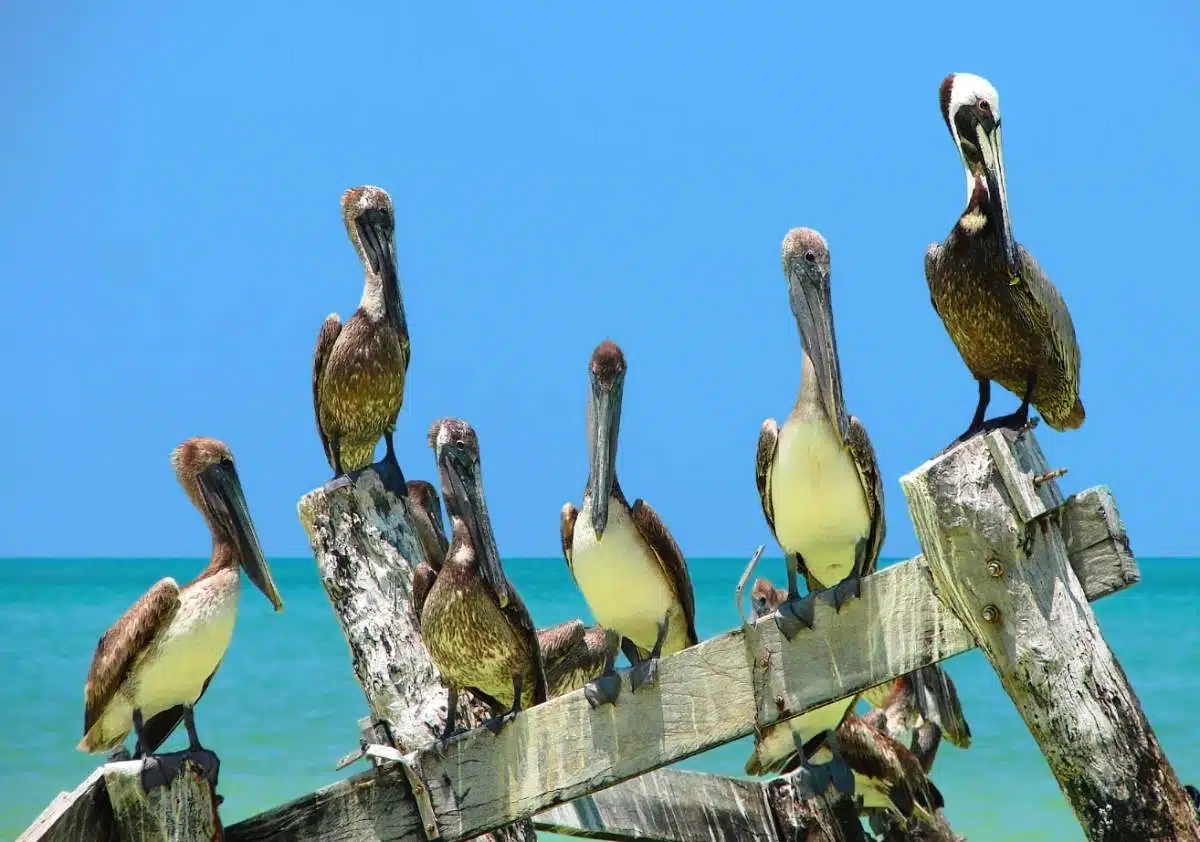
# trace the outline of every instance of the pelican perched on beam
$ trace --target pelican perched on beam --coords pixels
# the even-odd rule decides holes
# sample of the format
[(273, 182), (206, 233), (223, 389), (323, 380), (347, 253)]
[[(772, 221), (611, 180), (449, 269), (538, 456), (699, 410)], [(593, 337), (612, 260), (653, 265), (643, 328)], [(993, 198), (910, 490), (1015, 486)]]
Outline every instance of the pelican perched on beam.
[(612, 673), (620, 639), (619, 635), (600, 626), (585, 627), (581, 620), (575, 619), (538, 631), (539, 643), (545, 666), (550, 698), (555, 698), (583, 687), (603, 674)]
[(502, 569), (484, 497), (478, 439), (470, 425), (460, 419), (445, 419), (435, 422), (429, 433), (429, 443), (434, 450), (453, 537), (443, 565), (415, 606), (420, 618), (420, 636), (448, 688), (446, 735), (454, 733), (458, 688), (469, 688), (498, 715), (484, 724), (496, 734), (520, 711), (547, 700), (547, 685), (537, 636), (529, 612)]
[[(780, 607), (777, 622), (781, 632), (790, 640), (802, 626), (812, 628), (813, 600), (818, 590), (830, 589), (835, 609), (859, 594), (859, 578), (874, 571), (885, 534), (883, 489), (875, 451), (863, 425), (845, 409), (830, 292), (830, 254), (823, 236), (810, 228), (791, 229), (782, 243), (782, 265), (788, 282), (791, 306), (802, 341), (801, 382), (795, 405), (781, 429), (770, 417), (761, 426), (756, 457), (756, 481), (765, 518), (788, 560), (788, 601)], [(798, 573), (803, 573), (810, 595), (801, 601), (797, 584)]]
[[(590, 382), (588, 417), (590, 469), (581, 511), (568, 501), (562, 508), (560, 522), (562, 549), (572, 575), (598, 623), (626, 638), (621, 647), (634, 665), (630, 681), (633, 690), (656, 680), (658, 658), (696, 644), (694, 593), (681, 550), (657, 514), (644, 500), (638, 499), (630, 506), (616, 477), (616, 455), (626, 361), (618, 345), (606, 340), (595, 349), (589, 365)], [(606, 673), (584, 689), (592, 706), (615, 702), (621, 685), (610, 664)]]
[(314, 352), (312, 384), (315, 416), (325, 455), (335, 475), (325, 486), (328, 491), (350, 484), (352, 475), (373, 463), (376, 446), (381, 435), (386, 443), (383, 480), (400, 497), (408, 492), (394, 449), (393, 434), (402, 403), (410, 352), (410, 340), (399, 285), (394, 243), (394, 217), (391, 198), (379, 187), (365, 186), (350, 189), (342, 195), (342, 217), (349, 237), (364, 266), (364, 293), (358, 310), (343, 324), (336, 313), (330, 314), (321, 327)]
[[(205, 516), (213, 539), (209, 565), (191, 582), (182, 588), (169, 576), (156, 583), (101, 637), (97, 645), (85, 687), (84, 736), (76, 748), (93, 753), (118, 749), (133, 728), (138, 739), (134, 757), (143, 759), (142, 782), (145, 789), (167, 785), (178, 772), (185, 756), (194, 759), (215, 786), (220, 761), (199, 743), (192, 712), (223, 659), (233, 634), (240, 592), (239, 566), (278, 611), (283, 605), (257, 537), (231, 453), (225, 444), (212, 438), (192, 438), (179, 445), (171, 455), (174, 472), (194, 506)], [(153, 754), (183, 719), (189, 738), (189, 751), (173, 754)]]
[[(979, 400), (969, 428), (955, 441), (962, 441), (982, 431), (1001, 428), (1018, 429), (1026, 425), (1030, 406), (1035, 406), (1045, 421), (1057, 431), (1081, 427), (1086, 415), (1080, 396), (1080, 353), (1071, 317), (1061, 296), (1034, 258), (1013, 238), (1000, 133), (1001, 121), (998, 92), (986, 79), (970, 73), (954, 73), (944, 78), (940, 90), (940, 110), (966, 169), (967, 205), (943, 243), (930, 245), (925, 256), (925, 272), (934, 308), (979, 387)], [(1022, 399), (1016, 412), (984, 421), (993, 379)]]

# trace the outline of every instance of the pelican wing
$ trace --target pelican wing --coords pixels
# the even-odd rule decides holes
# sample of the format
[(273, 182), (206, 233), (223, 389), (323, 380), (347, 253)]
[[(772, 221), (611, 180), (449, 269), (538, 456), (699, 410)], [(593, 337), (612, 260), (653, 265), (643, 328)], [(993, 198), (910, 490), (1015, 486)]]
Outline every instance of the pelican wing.
[(321, 409), (320, 386), (324, 370), (330, 354), (342, 329), (342, 324), (339, 316), (335, 313), (328, 315), (320, 329), (315, 348), (313, 362), (312, 387), (315, 418), (323, 449), (330, 467), (334, 467), (330, 442), (320, 423)]
[[(538, 635), (532, 621), (529, 611), (515, 588), (508, 582), (509, 601), (507, 605), (500, 608), (511, 626), (516, 631), (525, 639), (527, 649), (530, 653), (533, 660), (533, 669), (535, 677), (534, 704), (539, 704), (547, 700), (548, 694), (544, 663), (540, 647)], [(497, 595), (497, 603), (499, 606), (499, 599)]]
[(883, 485), (875, 450), (864, 427), (857, 417), (851, 416), (849, 420), (850, 433), (847, 444), (858, 471), (866, 499), (871, 525), (868, 537), (867, 550), (860, 575), (868, 575), (875, 571), (886, 533), (886, 523)]
[(967, 749), (971, 743), (971, 733), (953, 682), (945, 671), (937, 663), (912, 673), (918, 709), (925, 720), (938, 726), (946, 738), (958, 748)]
[(560, 531), (562, 551), (569, 570), (573, 573), (571, 554), (573, 545), (573, 536), (575, 525), (578, 515), (578, 510), (572, 503), (568, 502), (563, 505), (560, 516)]
[(699, 641), (695, 629), (695, 613), (694, 594), (684, 557), (676, 542), (652, 507), (641, 498), (634, 502), (631, 512), (634, 524), (643, 538), (654, 552), (661, 568), (683, 607), (687, 625), (688, 642), (691, 646)]
[(411, 593), (412, 597), (412, 604), (418, 627), (420, 626), (420, 620), (426, 599), (436, 580), (438, 573), (427, 561), (423, 561), (414, 569)]
[(412, 512), (413, 525), (423, 546), (427, 562), (435, 570), (439, 570), (443, 564), (449, 547), (448, 539), (444, 530), (440, 503), (434, 491), (431, 503), (427, 506), (421, 498), (413, 498), (411, 494), (409, 499), (416, 499)]
[(168, 624), (180, 606), (180, 590), (173, 578), (166, 577), (155, 584), (99, 639), (85, 686), (84, 738), (100, 718), (129, 673), (136, 659)]
[(585, 628), (582, 621), (577, 618), (537, 632), (543, 661), (548, 672), (554, 666), (559, 664), (571, 651), (583, 643), (585, 634)]
[(928, 777), (913, 753), (889, 735), (868, 725), (855, 715), (848, 715), (837, 729), (836, 736), (842, 755), (855, 775), (872, 780), (881, 791), (886, 792), (902, 815), (909, 816), (918, 808), (917, 812), (931, 816), (944, 805), (942, 794)]
[(756, 482), (764, 515), (773, 537), (775, 533), (774, 527), (773, 506), (771, 500), (771, 476), (778, 443), (778, 426), (774, 419), (768, 419), (763, 422), (759, 435), (756, 459)]
[(1022, 282), (1016, 286), (1029, 296), (1030, 314), (1050, 338), (1064, 369), (1066, 381), (1072, 385), (1072, 392), (1078, 393), (1080, 362), (1080, 352), (1072, 319), (1060, 293), (1044, 272), (1034, 257), (1019, 243), (1017, 247)]

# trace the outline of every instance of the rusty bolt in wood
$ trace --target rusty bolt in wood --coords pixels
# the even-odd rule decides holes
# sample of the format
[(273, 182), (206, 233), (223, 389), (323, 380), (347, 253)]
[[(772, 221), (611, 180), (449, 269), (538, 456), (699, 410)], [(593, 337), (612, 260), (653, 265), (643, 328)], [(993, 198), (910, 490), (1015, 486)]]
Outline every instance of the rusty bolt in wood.
[(1064, 467), (1049, 471), (1034, 477), (1032, 481), (1034, 486), (1038, 487), (1050, 481), (1064, 476), (1068, 473), (1068, 469)]
[(993, 604), (987, 604), (982, 610), (982, 615), (985, 621), (992, 623), (997, 623), (1000, 619), (1000, 611), (998, 607)]
[(759, 659), (759, 664), (761, 667), (765, 667), (769, 666), (769, 656), (764, 655)]
[(991, 560), (987, 562), (987, 569), (990, 575), (994, 578), (999, 578), (1003, 576), (1005, 571), (1002, 563), (997, 560)]

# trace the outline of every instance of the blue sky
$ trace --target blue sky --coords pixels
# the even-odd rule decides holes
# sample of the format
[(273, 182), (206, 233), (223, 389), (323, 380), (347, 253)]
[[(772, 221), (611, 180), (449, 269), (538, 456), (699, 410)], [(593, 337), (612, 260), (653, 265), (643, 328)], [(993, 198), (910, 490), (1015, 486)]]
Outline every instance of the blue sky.
[[(490, 511), (505, 555), (557, 555), (560, 504), (580, 499), (586, 476), (586, 359), (603, 337), (618, 341), (629, 361), (618, 465), (624, 489), (653, 503), (689, 555), (747, 554), (768, 539), (752, 477), (757, 430), (764, 417), (786, 418), (799, 380), (799, 345), (777, 256), (783, 234), (797, 224), (819, 228), (831, 242), (835, 315), (850, 410), (864, 420), (880, 454), (889, 513), (888, 557), (917, 551), (898, 480), (962, 430), (974, 409), (975, 387), (929, 303), (921, 255), (953, 225), (964, 201), (961, 168), (937, 108), (937, 85), (948, 71), (977, 71), (1000, 89), (1013, 229), (1062, 290), (1081, 341), (1086, 426), (1073, 433), (1038, 432), (1052, 465), (1067, 465), (1066, 490), (1110, 484), (1139, 554), (1200, 553), (1194, 530), (1194, 431), (1200, 416), (1193, 240), (1197, 237), (1198, 13), (1193, 4), (1027, 3), (918, 13), (907, 4), (792, 3), (741, 8), (656, 3), (618, 11), (570, 4), (353, 4), (209, 2), (184, 10), (159, 4), (7, 3), (0, 35), (0, 261), (5, 281), (0, 554), (200, 555), (208, 551), (202, 523), (173, 481), (167, 456), (188, 435), (216, 435), (233, 447), (265, 548), (274, 555), (308, 553), (294, 503), (327, 477), (308, 393), (312, 346), (324, 315), (354, 311), (362, 275), (339, 219), (339, 193), (360, 182), (387, 188), (398, 210), (397, 250), (414, 351), (397, 443), (410, 479), (434, 474), (423, 433), (436, 416), (461, 415), (480, 431)], [(995, 388), (993, 410), (1010, 411), (1017, 399)]]

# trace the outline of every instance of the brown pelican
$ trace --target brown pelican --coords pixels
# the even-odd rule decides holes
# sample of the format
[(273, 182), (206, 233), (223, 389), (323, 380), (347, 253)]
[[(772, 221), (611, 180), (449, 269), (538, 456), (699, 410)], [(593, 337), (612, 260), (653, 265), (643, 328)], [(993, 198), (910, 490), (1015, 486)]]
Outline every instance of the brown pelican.
[(408, 492), (394, 449), (393, 432), (403, 400), (406, 374), (410, 358), (410, 342), (399, 286), (394, 245), (394, 218), (391, 198), (379, 187), (365, 186), (346, 190), (341, 199), (344, 226), (365, 268), (364, 293), (359, 307), (343, 325), (336, 313), (330, 314), (322, 325), (315, 348), (313, 364), (313, 400), (319, 435), (328, 461), (336, 476), (325, 484), (328, 491), (352, 483), (351, 474), (373, 464), (376, 443), (382, 435), (386, 444), (384, 481), (401, 497)]
[(435, 422), (429, 432), (429, 444), (434, 450), (453, 536), (443, 565), (418, 605), (421, 635), (433, 662), (448, 685), (447, 737), (454, 732), (458, 688), (469, 688), (496, 712), (509, 711), (484, 723), (496, 733), (521, 710), (547, 700), (547, 686), (537, 635), (526, 606), (504, 574), (484, 498), (478, 440), (475, 431), (463, 420), (445, 419)]
[[(811, 628), (815, 592), (830, 589), (835, 609), (859, 593), (859, 578), (874, 571), (885, 534), (883, 489), (875, 452), (863, 425), (845, 409), (830, 294), (830, 256), (824, 237), (810, 228), (791, 229), (782, 243), (782, 263), (803, 348), (801, 383), (795, 405), (781, 429), (770, 417), (761, 426), (756, 457), (756, 480), (764, 514), (788, 561), (788, 598), (776, 617), (781, 632), (790, 640), (802, 626)], [(800, 601), (797, 584), (798, 571), (804, 574), (810, 595)]]
[[(91, 754), (121, 747), (132, 727), (137, 734), (135, 756), (143, 758), (142, 781), (146, 789), (170, 783), (186, 755), (197, 761), (215, 786), (219, 764), (216, 756), (202, 747), (196, 734), (193, 709), (222, 661), (233, 632), (240, 593), (239, 565), (278, 611), (283, 606), (259, 543), (230, 451), (224, 443), (210, 438), (192, 438), (179, 445), (171, 455), (174, 472), (194, 506), (204, 515), (213, 537), (210, 563), (193, 581), (181, 588), (167, 576), (152, 587), (99, 639), (85, 686), (84, 736), (76, 748)], [(189, 751), (175, 754), (153, 755), (182, 719), (189, 735)]]
[[(804, 748), (822, 735), (836, 730), (860, 698), (856, 695), (835, 701), (783, 722), (769, 726), (756, 738), (754, 748), (744, 767), (747, 774), (758, 776), (782, 773), (804, 766), (814, 778), (814, 787), (823, 792), (829, 778), (809, 765), (804, 754)], [(751, 621), (755, 622), (777, 610), (786, 600), (786, 591), (776, 588), (768, 580), (757, 578), (752, 588)], [(848, 771), (843, 764), (835, 763), (826, 771), (841, 788), (848, 791), (852, 784), (846, 779)]]
[[(589, 450), (590, 469), (581, 511), (569, 502), (562, 507), (560, 524), (563, 553), (573, 577), (598, 622), (628, 640), (621, 646), (634, 665), (630, 683), (634, 690), (657, 679), (657, 659), (696, 644), (694, 594), (683, 555), (669, 531), (652, 508), (640, 498), (630, 506), (616, 477), (616, 455), (626, 361), (617, 344), (606, 340), (595, 349), (589, 367), (591, 384), (588, 406)], [(621, 684), (610, 666), (603, 676), (584, 688), (592, 706), (616, 701)]]
[[(915, 817), (930, 825), (936, 824), (935, 814), (944, 806), (943, 796), (912, 753), (889, 735), (868, 725), (856, 715), (848, 714), (836, 730), (836, 751), (853, 772), (855, 793), (862, 798), (861, 809), (866, 810), (885, 809), (905, 819)], [(808, 747), (808, 762), (815, 764), (826, 764), (835, 758), (835, 748), (827, 734)]]
[[(1071, 317), (1061, 296), (1035, 260), (1013, 237), (1001, 143), (1001, 117), (997, 91), (988, 81), (971, 73), (948, 74), (940, 86), (941, 113), (964, 163), (967, 185), (967, 206), (943, 243), (930, 245), (925, 256), (925, 271), (934, 307), (969, 370), (978, 382), (979, 400), (971, 424), (957, 442), (985, 430), (1004, 428), (1018, 429), (1026, 424), (1031, 403), (1050, 426), (1059, 431), (1081, 427), (1086, 415), (1079, 393), (1080, 354)], [(1011, 414), (984, 421), (993, 380), (1023, 399), (1018, 409)]]
[(620, 638), (617, 634), (597, 625), (585, 628), (581, 620), (576, 619), (538, 631), (539, 644), (544, 662), (550, 697), (554, 698), (576, 690), (606, 673), (612, 673)]

